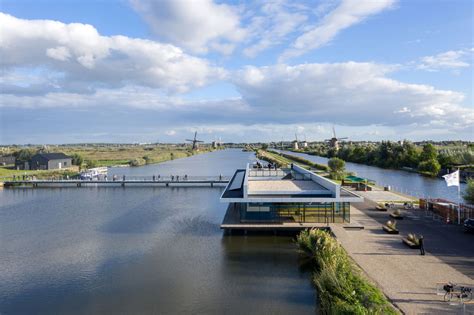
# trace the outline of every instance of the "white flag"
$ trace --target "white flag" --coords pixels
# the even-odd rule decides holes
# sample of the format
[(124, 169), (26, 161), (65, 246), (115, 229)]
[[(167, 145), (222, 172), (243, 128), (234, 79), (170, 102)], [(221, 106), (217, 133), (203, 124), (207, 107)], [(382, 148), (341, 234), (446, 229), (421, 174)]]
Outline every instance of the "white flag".
[(459, 186), (460, 184), (459, 174), (459, 170), (458, 170), (454, 172), (443, 176), (446, 182), (448, 187), (451, 186)]

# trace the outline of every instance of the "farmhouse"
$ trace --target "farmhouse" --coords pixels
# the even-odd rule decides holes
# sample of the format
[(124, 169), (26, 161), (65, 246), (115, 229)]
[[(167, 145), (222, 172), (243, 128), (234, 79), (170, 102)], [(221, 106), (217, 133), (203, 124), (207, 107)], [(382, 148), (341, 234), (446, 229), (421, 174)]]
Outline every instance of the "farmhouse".
[(72, 158), (68, 156), (63, 153), (38, 153), (33, 156), (29, 162), (29, 166), (31, 170), (46, 170), (57, 169), (68, 168), (72, 166)]

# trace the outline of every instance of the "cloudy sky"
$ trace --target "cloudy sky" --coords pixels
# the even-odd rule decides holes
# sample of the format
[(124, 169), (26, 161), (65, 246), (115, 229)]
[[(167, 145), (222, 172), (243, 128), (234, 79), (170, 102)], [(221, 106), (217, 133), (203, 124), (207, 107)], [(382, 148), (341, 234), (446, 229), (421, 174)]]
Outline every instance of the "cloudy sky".
[(436, 1), (356, 0), (296, 1), (126, 0), (0, 0), (0, 143), (151, 142), (181, 142), (197, 130), (201, 139), (240, 142), (293, 140), (296, 132), (300, 139), (321, 140), (328, 138), (334, 124), (339, 136), (348, 136), (351, 140), (448, 139), (474, 140), (473, 71), (473, 4), (470, 0)]

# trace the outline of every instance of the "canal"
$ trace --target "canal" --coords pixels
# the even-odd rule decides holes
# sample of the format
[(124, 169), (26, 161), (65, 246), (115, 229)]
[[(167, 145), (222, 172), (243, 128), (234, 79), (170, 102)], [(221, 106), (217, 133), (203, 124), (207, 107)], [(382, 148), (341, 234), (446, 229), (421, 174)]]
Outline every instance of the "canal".
[[(315, 293), (310, 282), (310, 276), (300, 270), (294, 243), (290, 237), (257, 235), (241, 236), (225, 236), (219, 228), (227, 206), (218, 201), (223, 188), (150, 187), (23, 189), (0, 189), (0, 314), (184, 314), (315, 314)], [(110, 174), (143, 175), (232, 175), (234, 170), (254, 160), (254, 154), (235, 149), (203, 154), (159, 164), (133, 168), (119, 168), (110, 170)]]
[[(384, 169), (377, 167), (354, 163), (346, 162), (346, 170), (354, 172), (361, 177), (373, 180), (380, 186), (389, 186), (398, 191), (412, 196), (428, 198), (442, 198), (457, 202), (458, 200), (458, 191), (456, 186), (447, 187), (444, 179), (427, 177), (414, 173), (400, 170)], [(302, 157), (310, 161), (323, 164), (327, 164), (328, 159), (323, 157), (288, 151), (274, 150), (279, 151), (284, 153)], [(466, 184), (461, 183), (461, 193), (465, 188)]]

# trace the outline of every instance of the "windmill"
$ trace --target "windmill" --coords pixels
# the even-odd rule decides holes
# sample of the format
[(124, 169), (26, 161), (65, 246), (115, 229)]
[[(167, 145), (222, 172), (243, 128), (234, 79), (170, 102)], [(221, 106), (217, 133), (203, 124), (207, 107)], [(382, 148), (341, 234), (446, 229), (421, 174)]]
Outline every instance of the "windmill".
[(307, 148), (308, 147), (308, 143), (306, 139), (306, 135), (304, 135), (304, 141), (302, 142), (302, 146), (303, 148)]
[(193, 140), (189, 139), (185, 139), (187, 140), (185, 141), (192, 142), (192, 150), (198, 150), (198, 143), (201, 143), (205, 141), (197, 140), (197, 132), (196, 130), (194, 137), (194, 139)]
[(293, 148), (294, 150), (298, 150), (299, 149), (299, 145), (297, 137), (297, 135), (295, 132), (295, 140), (293, 142)]
[(329, 146), (337, 151), (339, 148), (339, 141), (341, 140), (348, 139), (347, 137), (341, 138), (337, 138), (334, 126), (333, 127), (333, 137), (331, 139), (327, 139), (324, 141), (329, 142)]

